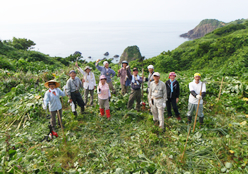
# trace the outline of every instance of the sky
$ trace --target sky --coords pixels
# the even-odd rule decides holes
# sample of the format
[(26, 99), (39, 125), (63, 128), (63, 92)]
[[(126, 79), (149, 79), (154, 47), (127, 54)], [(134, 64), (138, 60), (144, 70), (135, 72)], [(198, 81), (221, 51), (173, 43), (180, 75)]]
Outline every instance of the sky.
[(204, 19), (217, 19), (224, 22), (229, 22), (233, 20), (244, 18), (248, 18), (247, 12), (248, 1), (246, 0), (189, 0), (113, 0), (39, 0), (1, 0), (0, 5), (0, 24), (31, 23), (42, 23), (65, 22), (101, 21), (130, 21), (173, 20), (199, 20), (199, 22)]

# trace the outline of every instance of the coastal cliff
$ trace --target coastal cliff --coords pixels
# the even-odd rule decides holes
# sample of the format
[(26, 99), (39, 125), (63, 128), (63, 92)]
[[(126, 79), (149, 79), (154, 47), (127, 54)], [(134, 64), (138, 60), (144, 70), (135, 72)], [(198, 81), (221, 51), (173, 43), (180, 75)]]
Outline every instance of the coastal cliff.
[(218, 28), (222, 27), (226, 25), (227, 24), (223, 22), (215, 19), (205, 19), (201, 21), (195, 28), (191, 30), (186, 33), (180, 35), (180, 37), (192, 39), (195, 39), (203, 37), (204, 35), (211, 32), (217, 28)]

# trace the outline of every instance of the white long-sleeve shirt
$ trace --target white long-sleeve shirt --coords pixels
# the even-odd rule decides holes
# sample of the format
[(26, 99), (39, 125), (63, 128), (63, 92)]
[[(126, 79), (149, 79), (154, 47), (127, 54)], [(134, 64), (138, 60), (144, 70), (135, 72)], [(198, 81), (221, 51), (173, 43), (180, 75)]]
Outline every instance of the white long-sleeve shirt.
[(83, 87), (86, 89), (93, 90), (96, 85), (96, 82), (95, 77), (93, 72), (89, 72), (89, 74), (84, 71), (79, 67), (78, 66), (79, 71), (83, 74), (85, 82), (84, 81)]

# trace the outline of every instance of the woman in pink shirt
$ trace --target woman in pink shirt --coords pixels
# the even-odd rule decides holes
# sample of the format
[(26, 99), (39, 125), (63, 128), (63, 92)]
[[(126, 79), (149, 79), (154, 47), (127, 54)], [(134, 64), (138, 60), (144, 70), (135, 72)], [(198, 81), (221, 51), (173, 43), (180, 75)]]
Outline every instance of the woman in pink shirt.
[(101, 116), (104, 116), (104, 110), (105, 108), (107, 118), (109, 119), (110, 117), (109, 103), (109, 99), (111, 96), (111, 95), (110, 91), (109, 86), (106, 82), (107, 79), (105, 75), (101, 75), (100, 77), (100, 81), (98, 86), (97, 89), (98, 96), (98, 100), (100, 107), (100, 112)]

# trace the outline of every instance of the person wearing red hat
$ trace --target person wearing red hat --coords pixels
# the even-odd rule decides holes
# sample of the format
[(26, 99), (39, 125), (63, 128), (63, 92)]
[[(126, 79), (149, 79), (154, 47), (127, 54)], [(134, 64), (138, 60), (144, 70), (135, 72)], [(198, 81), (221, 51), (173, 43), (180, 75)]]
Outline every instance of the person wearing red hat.
[(98, 99), (100, 107), (100, 112), (101, 116), (104, 116), (105, 112), (104, 114), (104, 110), (105, 108), (107, 118), (110, 119), (110, 114), (109, 103), (109, 99), (111, 96), (110, 90), (109, 86), (106, 81), (107, 81), (107, 79), (105, 75), (101, 75), (100, 77), (100, 81), (98, 87), (97, 86)]
[(172, 117), (171, 106), (172, 104), (172, 107), (175, 113), (177, 120), (181, 120), (180, 114), (178, 110), (177, 104), (179, 100), (180, 88), (178, 81), (175, 79), (176, 75), (176, 73), (174, 72), (170, 72), (169, 75), (169, 80), (166, 81), (167, 95), (167, 99), (166, 104), (167, 108), (168, 118), (170, 118)]

